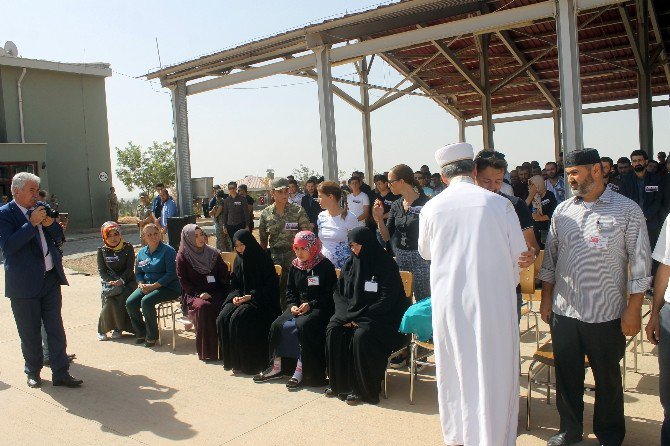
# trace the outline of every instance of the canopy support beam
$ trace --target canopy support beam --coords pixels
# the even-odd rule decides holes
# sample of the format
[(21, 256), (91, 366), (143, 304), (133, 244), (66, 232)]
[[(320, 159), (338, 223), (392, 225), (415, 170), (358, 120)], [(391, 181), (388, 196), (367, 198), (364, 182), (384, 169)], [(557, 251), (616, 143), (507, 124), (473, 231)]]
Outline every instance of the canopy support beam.
[(173, 124), (175, 149), (176, 173), (176, 186), (179, 209), (181, 216), (191, 215), (193, 211), (193, 200), (191, 186), (191, 172), (189, 142), (187, 108), (187, 90), (185, 81), (179, 81), (170, 86), (172, 99), (173, 115)]
[(330, 46), (323, 45), (313, 49), (316, 60), (316, 66), (318, 93), (321, 136), (322, 155), (323, 165), (323, 174), (326, 180), (338, 181), (338, 169), (336, 143), (333, 93), (330, 54)]
[(365, 176), (367, 180), (368, 184), (372, 184), (374, 173), (372, 151), (371, 128), (371, 112), (368, 82), (368, 77), (371, 66), (365, 57), (357, 68), (361, 83), (360, 90), (362, 109), (362, 124), (363, 136), (364, 164)]
[(494, 140), (493, 136), (494, 130), (494, 125), (492, 120), (491, 87), (489, 77), (490, 72), (489, 67), (489, 47), (491, 34), (485, 34), (477, 36), (477, 40), (479, 48), (480, 83), (482, 88), (481, 101), (482, 126), (483, 136), (483, 150), (494, 150)]
[(652, 100), (651, 75), (649, 47), (649, 10), (647, 0), (637, 0), (636, 5), (636, 12), (638, 41), (637, 45), (639, 52), (640, 64), (638, 67), (638, 96), (639, 106), (638, 110), (639, 126), (639, 148), (647, 153), (650, 159), (653, 159), (653, 133)]

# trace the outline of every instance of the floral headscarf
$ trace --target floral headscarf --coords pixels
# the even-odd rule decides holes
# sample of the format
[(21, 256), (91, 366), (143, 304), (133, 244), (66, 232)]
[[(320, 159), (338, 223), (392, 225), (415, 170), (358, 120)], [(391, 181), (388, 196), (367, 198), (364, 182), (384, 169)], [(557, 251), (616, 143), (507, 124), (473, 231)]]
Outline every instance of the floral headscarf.
[(311, 256), (307, 261), (303, 262), (297, 258), (293, 260), (292, 265), (301, 270), (311, 270), (323, 260), (324, 256), (321, 254), (322, 244), (318, 237), (312, 231), (300, 231), (295, 236), (293, 245), (293, 249), (300, 248), (307, 250)]
[[(107, 221), (102, 225), (100, 230), (105, 246), (113, 251), (117, 252), (123, 249), (125, 242), (123, 238), (121, 230), (121, 226), (117, 223), (112, 221)], [(114, 230), (118, 232), (121, 236), (119, 243), (115, 246), (111, 246), (108, 241), (109, 233)]]

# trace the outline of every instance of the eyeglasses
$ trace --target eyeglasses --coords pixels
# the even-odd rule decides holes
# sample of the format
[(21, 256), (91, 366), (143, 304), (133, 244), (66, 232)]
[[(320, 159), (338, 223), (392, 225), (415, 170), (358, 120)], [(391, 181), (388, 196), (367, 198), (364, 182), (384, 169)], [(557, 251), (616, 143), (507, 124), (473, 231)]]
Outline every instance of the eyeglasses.
[(388, 182), (389, 186), (390, 185), (400, 180), (401, 179), (392, 179), (394, 180), (389, 179)]

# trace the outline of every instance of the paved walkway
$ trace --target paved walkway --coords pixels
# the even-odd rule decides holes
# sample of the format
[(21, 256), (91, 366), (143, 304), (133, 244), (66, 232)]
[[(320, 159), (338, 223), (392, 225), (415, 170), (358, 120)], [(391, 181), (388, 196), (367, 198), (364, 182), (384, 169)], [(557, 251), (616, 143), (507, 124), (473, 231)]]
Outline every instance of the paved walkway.
[[(28, 445), (58, 444), (77, 445), (103, 444), (128, 445), (185, 442), (202, 445), (423, 445), (442, 445), (437, 408), (435, 384), (430, 377), (417, 385), (415, 406), (408, 403), (409, 378), (406, 372), (392, 372), (388, 398), (378, 406), (362, 405), (351, 408), (341, 401), (324, 398), (322, 388), (288, 393), (282, 381), (258, 385), (245, 376), (235, 376), (224, 370), (220, 363), (202, 363), (195, 354), (194, 335), (180, 326), (176, 351), (169, 343), (154, 349), (134, 345), (134, 339), (129, 337), (119, 341), (100, 342), (95, 339), (99, 305), (99, 280), (95, 276), (70, 275), (70, 287), (64, 287), (63, 312), (70, 352), (78, 354), (70, 372), (85, 381), (83, 388), (74, 390), (51, 386), (49, 370), (43, 370), (44, 386), (40, 389), (29, 389), (25, 384), (18, 338), (8, 299), (0, 299), (0, 430), (0, 443)], [(640, 359), (641, 374), (629, 373), (630, 391), (626, 393), (627, 445), (658, 445), (662, 411), (657, 398), (657, 359), (648, 353)], [(558, 418), (554, 404), (546, 406), (544, 389), (533, 394), (533, 431), (525, 432), (525, 391), (522, 387), (518, 445), (544, 445), (548, 437), (556, 432)], [(586, 431), (590, 433), (593, 397), (586, 395)], [(534, 350), (534, 338), (530, 334), (522, 343), (524, 356)], [(4, 273), (0, 271), (0, 289), (4, 288)], [(597, 445), (592, 436), (582, 444)]]

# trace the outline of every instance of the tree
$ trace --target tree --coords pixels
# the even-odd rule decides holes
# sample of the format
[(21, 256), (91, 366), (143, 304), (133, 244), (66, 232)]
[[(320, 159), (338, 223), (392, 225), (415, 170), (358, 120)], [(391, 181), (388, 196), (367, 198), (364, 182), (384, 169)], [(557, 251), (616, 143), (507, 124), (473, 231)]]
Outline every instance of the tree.
[(160, 143), (154, 141), (150, 147), (146, 149), (129, 141), (124, 149), (115, 148), (119, 167), (115, 171), (117, 176), (127, 189), (131, 191), (137, 189), (141, 192), (147, 192), (151, 197), (156, 183), (163, 183), (167, 189), (175, 186), (176, 180), (175, 149), (174, 143), (167, 141)]
[(298, 183), (304, 183), (311, 177), (319, 177), (320, 174), (306, 166), (301, 163), (299, 168), (294, 169), (292, 173)]

